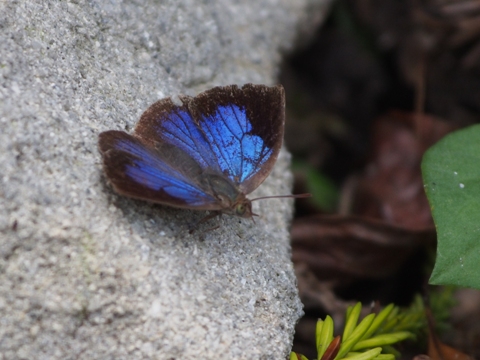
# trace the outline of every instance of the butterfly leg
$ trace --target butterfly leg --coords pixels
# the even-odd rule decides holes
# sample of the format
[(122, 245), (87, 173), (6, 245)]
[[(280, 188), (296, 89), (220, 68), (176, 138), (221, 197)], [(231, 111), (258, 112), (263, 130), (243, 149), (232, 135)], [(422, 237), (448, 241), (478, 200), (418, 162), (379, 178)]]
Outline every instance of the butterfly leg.
[[(200, 220), (193, 226), (191, 228), (189, 231), (189, 234), (192, 234), (196, 229), (199, 225), (209, 220), (222, 215), (222, 212), (220, 211), (211, 211), (209, 214)], [(206, 230), (209, 231), (216, 229), (220, 226), (216, 226), (216, 227)]]

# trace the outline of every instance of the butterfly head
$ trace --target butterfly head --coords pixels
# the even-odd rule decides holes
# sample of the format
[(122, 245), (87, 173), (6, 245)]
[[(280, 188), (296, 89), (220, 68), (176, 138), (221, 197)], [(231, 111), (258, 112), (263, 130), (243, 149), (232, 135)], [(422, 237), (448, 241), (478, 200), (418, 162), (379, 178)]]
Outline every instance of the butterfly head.
[(252, 206), (251, 202), (248, 198), (244, 197), (244, 198), (239, 200), (233, 204), (233, 208), (232, 208), (234, 215), (245, 218), (252, 218), (252, 216), (257, 215), (252, 213)]
[(240, 192), (233, 200), (231, 197), (229, 197), (217, 194), (217, 198), (222, 205), (222, 209), (220, 211), (225, 214), (232, 215), (244, 218), (251, 218), (257, 215), (252, 212), (252, 205), (251, 201), (245, 195), (245, 194)]

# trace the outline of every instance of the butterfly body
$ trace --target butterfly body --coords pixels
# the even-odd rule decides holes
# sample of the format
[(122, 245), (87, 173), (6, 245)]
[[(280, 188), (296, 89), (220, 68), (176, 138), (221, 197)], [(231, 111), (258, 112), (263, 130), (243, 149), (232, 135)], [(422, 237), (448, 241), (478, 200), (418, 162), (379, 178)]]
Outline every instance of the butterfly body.
[(194, 97), (180, 96), (181, 104), (176, 104), (169, 98), (163, 99), (150, 106), (141, 117), (133, 134), (113, 130), (101, 133), (99, 137), (99, 148), (103, 158), (104, 170), (109, 181), (117, 192), (124, 195), (180, 208), (215, 211), (243, 217), (252, 217), (251, 202), (246, 196), (262, 183), (273, 167), (282, 144), (284, 121), (284, 92), (281, 86), (270, 87), (248, 84), (240, 88), (234, 85), (214, 88)]

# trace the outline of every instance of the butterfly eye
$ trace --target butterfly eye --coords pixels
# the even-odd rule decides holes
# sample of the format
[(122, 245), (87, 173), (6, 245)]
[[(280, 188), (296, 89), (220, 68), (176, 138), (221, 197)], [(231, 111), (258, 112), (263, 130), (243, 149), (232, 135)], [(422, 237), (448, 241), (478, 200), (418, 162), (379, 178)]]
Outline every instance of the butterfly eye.
[(242, 216), (244, 215), (246, 211), (246, 207), (245, 204), (238, 204), (236, 207), (235, 211), (237, 216)]

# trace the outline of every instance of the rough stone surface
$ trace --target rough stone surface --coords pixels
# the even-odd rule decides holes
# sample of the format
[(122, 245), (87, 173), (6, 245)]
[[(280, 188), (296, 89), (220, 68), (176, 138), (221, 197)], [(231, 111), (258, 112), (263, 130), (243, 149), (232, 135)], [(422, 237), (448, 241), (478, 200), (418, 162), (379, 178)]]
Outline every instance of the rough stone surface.
[[(291, 216), (291, 201), (280, 199), (256, 202), (253, 210), (261, 215), (254, 223), (229, 217), (211, 221), (191, 236), (187, 228), (206, 214), (179, 210), (119, 197), (104, 183), (97, 146), (98, 133), (108, 129), (132, 129), (143, 110), (159, 98), (180, 93), (194, 93), (216, 85), (235, 83), (274, 83), (282, 51), (288, 50), (305, 29), (312, 29), (324, 14), (327, 3), (318, 0), (202, 1), (193, 0), (149, 1), (93, 0), (59, 1), (0, 1), (0, 359), (285, 359), (290, 349), (295, 322), (302, 313), (289, 256), (288, 227)], [(287, 154), (283, 151), (273, 173), (252, 196), (289, 193), (291, 182)], [(202, 231), (219, 224), (218, 230)]]

